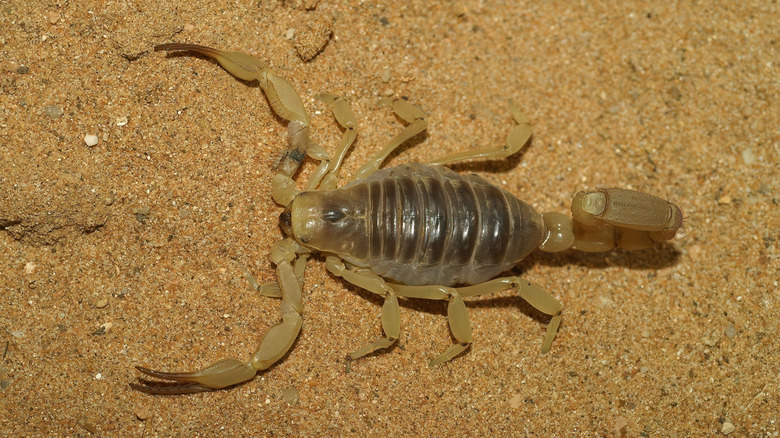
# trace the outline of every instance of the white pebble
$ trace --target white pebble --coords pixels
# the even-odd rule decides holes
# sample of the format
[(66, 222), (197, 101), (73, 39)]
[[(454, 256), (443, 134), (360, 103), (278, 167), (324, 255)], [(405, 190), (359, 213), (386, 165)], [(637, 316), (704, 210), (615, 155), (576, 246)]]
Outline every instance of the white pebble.
[(756, 162), (756, 158), (754, 153), (752, 149), (748, 148), (742, 151), (742, 157), (745, 163), (745, 164), (750, 165), (754, 164)]
[(721, 433), (725, 435), (729, 435), (730, 433), (734, 432), (736, 428), (734, 424), (728, 421), (725, 421), (722, 426)]
[(92, 147), (98, 144), (98, 137), (95, 135), (87, 134), (89, 135), (85, 135), (84, 139), (85, 143), (88, 147)]

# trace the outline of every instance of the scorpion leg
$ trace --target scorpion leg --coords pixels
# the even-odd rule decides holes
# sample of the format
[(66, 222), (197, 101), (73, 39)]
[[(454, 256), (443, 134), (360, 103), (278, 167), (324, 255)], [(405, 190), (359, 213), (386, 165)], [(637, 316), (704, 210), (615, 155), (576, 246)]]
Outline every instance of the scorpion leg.
[(410, 124), (400, 133), (391, 139), (380, 152), (358, 169), (352, 179), (365, 178), (377, 170), (388, 156), (398, 147), (405, 142), (426, 129), (428, 124), (425, 112), (417, 106), (406, 101), (397, 99), (392, 101), (391, 106), (396, 115), (397, 115)]
[(458, 342), (449, 347), (441, 354), (429, 362), (429, 366), (432, 367), (448, 361), (457, 356), (468, 348), (472, 340), (472, 328), (464, 301), (455, 288), (444, 288), (450, 296), (448, 308), (448, 323), (453, 336)]
[(278, 173), (272, 181), (272, 195), (275, 201), (281, 205), (288, 205), (298, 192), (292, 179), (293, 175), (299, 167), (312, 143), (309, 137), (309, 129), (310, 121), (301, 99), (293, 87), (287, 80), (271, 71), (266, 63), (244, 53), (224, 51), (200, 45), (181, 43), (171, 43), (155, 46), (155, 51), (192, 51), (209, 57), (217, 61), (224, 69), (237, 78), (247, 81), (258, 81), (275, 113), (289, 122), (288, 127), (289, 146), (277, 165)]
[(365, 269), (347, 269), (339, 258), (334, 256), (327, 256), (326, 261), (326, 268), (334, 274), (357, 286), (384, 297), (384, 303), (382, 307), (382, 315), (381, 319), (384, 336), (349, 354), (350, 359), (357, 359), (378, 350), (385, 349), (393, 345), (400, 336), (400, 309), (396, 295), (391, 287), (379, 276)]
[(340, 97), (330, 94), (319, 94), (317, 98), (333, 107), (333, 113), (338, 123), (345, 129), (340, 143), (338, 147), (334, 158), (329, 161), (324, 178), (319, 178), (311, 177), (308, 183), (307, 190), (312, 190), (318, 188), (326, 190), (335, 189), (337, 185), (338, 171), (347, 152), (355, 140), (357, 135), (357, 120), (348, 101)]
[(454, 162), (477, 158), (498, 159), (506, 158), (520, 151), (528, 142), (533, 132), (533, 128), (528, 119), (522, 114), (517, 106), (510, 99), (509, 107), (514, 119), (517, 124), (509, 133), (506, 138), (506, 144), (500, 146), (484, 148), (471, 151), (463, 151), (455, 153), (433, 160), (428, 164), (435, 165), (442, 165)]
[(283, 357), (295, 341), (302, 325), (302, 307), (301, 284), (293, 266), (299, 257), (296, 251), (300, 249), (292, 239), (287, 238), (274, 245), (270, 255), (277, 268), (277, 275), (282, 296), (282, 304), (280, 310), (282, 321), (270, 328), (253, 357), (247, 362), (236, 359), (223, 359), (195, 372), (161, 372), (138, 366), (137, 370), (146, 375), (160, 380), (139, 379), (141, 383), (129, 383), (133, 389), (152, 394), (182, 394), (215, 390), (235, 385), (253, 379), (258, 371), (266, 369)]
[[(454, 288), (438, 286), (418, 286), (392, 285), (398, 296), (411, 298), (444, 299), (455, 296), (464, 298), (484, 295), (510, 289), (517, 289), (520, 296), (535, 308), (543, 313), (552, 316), (542, 346), (542, 353), (548, 352), (555, 337), (562, 319), (562, 305), (546, 290), (519, 277), (511, 276), (494, 279), (477, 285)], [(468, 326), (468, 339), (470, 343), (470, 326), (465, 310), (465, 305), (460, 309), (456, 299), (449, 298), (450, 304), (448, 311), (450, 326), (454, 336), (459, 342), (464, 343), (455, 331), (462, 331), (465, 335)], [(456, 356), (457, 353), (448, 358), (442, 358), (448, 353), (446, 352), (431, 363), (433, 365), (444, 362)], [(454, 292), (448, 292), (451, 288)], [(445, 359), (439, 362), (439, 358)]]
[(491, 280), (481, 284), (459, 288), (458, 291), (462, 297), (478, 296), (510, 289), (516, 289), (522, 298), (542, 313), (552, 316), (547, 328), (546, 334), (542, 346), (542, 354), (546, 353), (550, 350), (552, 342), (556, 335), (562, 319), (562, 315), (563, 307), (557, 299), (545, 289), (519, 277), (513, 276), (509, 276)]

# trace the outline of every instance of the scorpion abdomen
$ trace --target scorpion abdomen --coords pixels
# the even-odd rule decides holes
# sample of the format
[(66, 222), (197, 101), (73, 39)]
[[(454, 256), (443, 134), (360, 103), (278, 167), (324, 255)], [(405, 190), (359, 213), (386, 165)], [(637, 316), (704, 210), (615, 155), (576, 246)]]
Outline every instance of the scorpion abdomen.
[(367, 259), (361, 261), (375, 273), (394, 282), (410, 285), (439, 285), (476, 284), (484, 282), (513, 267), (542, 242), (546, 234), (546, 228), (539, 213), (510, 193), (495, 186), (475, 175), (461, 175), (445, 167), (412, 163), (377, 171), (368, 177), (353, 182), (344, 188), (365, 184), (367, 189), (366, 226), (368, 245)]

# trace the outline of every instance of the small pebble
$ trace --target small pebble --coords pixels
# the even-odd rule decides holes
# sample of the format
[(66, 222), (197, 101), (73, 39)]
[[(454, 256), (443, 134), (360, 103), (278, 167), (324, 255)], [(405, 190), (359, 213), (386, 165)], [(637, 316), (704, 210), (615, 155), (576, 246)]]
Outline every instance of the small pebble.
[(95, 423), (89, 420), (85, 417), (84, 416), (80, 422), (81, 426), (88, 431), (93, 434), (97, 434), (98, 432), (97, 425), (96, 427)]
[(610, 298), (604, 295), (600, 295), (596, 297), (596, 305), (601, 308), (614, 308), (615, 306), (615, 302)]
[(304, 61), (308, 61), (314, 58), (325, 46), (331, 38), (333, 21), (329, 16), (322, 15), (316, 16), (301, 23), (291, 33), (288, 29), (286, 37), (292, 40), (300, 58)]
[(711, 347), (713, 347), (717, 345), (718, 341), (717, 337), (713, 336), (714, 337), (707, 336), (703, 338), (702, 337), (702, 341), (706, 346)]
[(143, 421), (149, 418), (151, 415), (149, 407), (145, 405), (141, 406), (139, 406), (134, 409), (134, 413), (139, 420)]
[(729, 435), (730, 433), (734, 432), (736, 428), (735, 427), (731, 422), (727, 421), (725, 422), (724, 422), (721, 429), (721, 433), (725, 435)]
[(615, 419), (615, 432), (617, 436), (624, 436), (625, 434), (625, 429), (628, 424), (628, 420), (624, 417), (620, 416)]
[(282, 391), (282, 396), (287, 403), (291, 405), (296, 405), (299, 399), (299, 395), (298, 391), (294, 386), (290, 386)]
[(62, 116), (64, 111), (60, 108), (56, 106), (47, 106), (43, 108), (43, 112), (46, 116), (52, 119), (56, 119)]
[(49, 20), (50, 24), (54, 25), (55, 24), (60, 20), (61, 16), (61, 14), (55, 11), (50, 11), (48, 15), (49, 15)]
[(98, 137), (95, 135), (87, 134), (89, 135), (85, 135), (84, 140), (85, 144), (89, 147), (93, 147), (97, 145), (98, 143)]
[(391, 73), (389, 69), (384, 69), (381, 74), (380, 77), (383, 82), (388, 83), (391, 79)]
[(128, 122), (128, 118), (125, 116), (120, 116), (116, 118), (115, 121), (116, 126), (121, 127), (125, 126)]
[(103, 308), (107, 306), (108, 302), (108, 298), (104, 295), (102, 295), (96, 300), (95, 305), (96, 308)]
[(29, 71), (29, 67), (25, 66), (21, 66), (16, 69), (17, 73), (22, 74), (27, 74)]
[(520, 407), (522, 403), (522, 396), (521, 394), (517, 394), (511, 398), (510, 401), (510, 406), (514, 409), (516, 409)]
[(750, 165), (754, 164), (756, 162), (756, 158), (754, 153), (752, 149), (748, 148), (742, 151), (742, 157), (745, 163), (745, 164)]
[(285, 38), (288, 40), (292, 40), (294, 37), (295, 33), (295, 29), (294, 28), (290, 28), (286, 31)]
[(722, 205), (727, 205), (731, 203), (732, 199), (730, 196), (724, 196), (719, 199), (718, 198), (718, 203)]
[(394, 95), (395, 93), (395, 91), (391, 88), (385, 88), (380, 94), (385, 97), (390, 97)]
[(729, 323), (726, 328), (725, 331), (725, 335), (730, 339), (734, 339), (737, 333), (735, 328), (733, 324)]

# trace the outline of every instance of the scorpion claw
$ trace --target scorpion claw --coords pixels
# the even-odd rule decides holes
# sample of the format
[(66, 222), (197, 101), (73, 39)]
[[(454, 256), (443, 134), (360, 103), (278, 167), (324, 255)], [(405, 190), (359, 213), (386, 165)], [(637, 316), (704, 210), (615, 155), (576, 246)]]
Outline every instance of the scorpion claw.
[(130, 383), (131, 388), (147, 393), (168, 395), (193, 393), (210, 391), (235, 385), (253, 379), (256, 373), (255, 368), (249, 363), (242, 362), (235, 359), (225, 359), (200, 370), (192, 372), (165, 372), (153, 370), (140, 366), (136, 366), (137, 370), (145, 375), (159, 380), (150, 380), (139, 378), (140, 383)]

